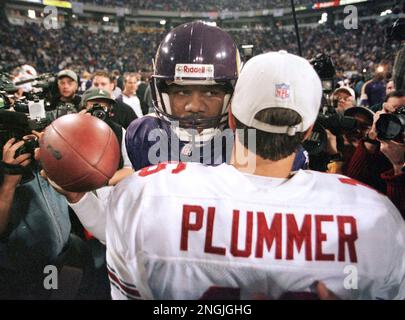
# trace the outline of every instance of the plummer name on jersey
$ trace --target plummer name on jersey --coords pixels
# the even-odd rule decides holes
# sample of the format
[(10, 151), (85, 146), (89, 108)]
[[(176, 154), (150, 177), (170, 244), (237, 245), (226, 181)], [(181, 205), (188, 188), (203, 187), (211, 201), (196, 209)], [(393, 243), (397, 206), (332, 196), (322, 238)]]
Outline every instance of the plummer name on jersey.
[[(357, 229), (357, 221), (353, 216), (345, 215), (317, 215), (305, 214), (300, 227), (293, 213), (278, 213), (270, 214), (258, 211), (249, 211), (240, 219), (242, 215), (240, 211), (235, 209), (229, 217), (232, 219), (230, 231), (223, 225), (215, 227), (216, 215), (216, 207), (209, 207), (206, 211), (202, 206), (184, 204), (183, 208), (180, 244), (180, 250), (189, 251), (189, 239), (197, 233), (205, 233), (204, 252), (224, 256), (229, 254), (235, 257), (250, 258), (248, 257), (262, 258), (275, 246), (274, 259), (279, 259), (294, 260), (294, 246), (299, 251), (304, 250), (305, 261), (335, 261), (346, 262), (347, 258), (353, 263), (357, 263), (357, 256), (355, 243), (358, 238)], [(213, 242), (215, 232), (220, 233), (225, 233), (226, 239), (230, 239), (230, 243), (226, 247), (216, 246)], [(324, 252), (323, 247), (329, 241), (336, 243), (334, 252)], [(244, 224), (245, 236), (244, 246), (239, 240), (240, 224)], [(285, 238), (285, 245), (281, 242)], [(325, 233), (326, 228), (330, 234)], [(252, 234), (256, 235), (254, 240)], [(314, 238), (311, 233), (315, 233)]]

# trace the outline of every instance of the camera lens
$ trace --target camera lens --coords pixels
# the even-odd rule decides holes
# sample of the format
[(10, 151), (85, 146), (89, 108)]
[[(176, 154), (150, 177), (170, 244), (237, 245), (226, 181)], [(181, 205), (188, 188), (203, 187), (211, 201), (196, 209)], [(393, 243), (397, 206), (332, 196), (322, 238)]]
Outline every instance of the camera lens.
[(97, 110), (93, 111), (92, 115), (102, 120), (105, 120), (106, 118), (106, 112), (102, 110)]
[(393, 140), (397, 138), (404, 131), (405, 123), (405, 115), (393, 114), (382, 114), (376, 123), (377, 135), (379, 139), (384, 140)]

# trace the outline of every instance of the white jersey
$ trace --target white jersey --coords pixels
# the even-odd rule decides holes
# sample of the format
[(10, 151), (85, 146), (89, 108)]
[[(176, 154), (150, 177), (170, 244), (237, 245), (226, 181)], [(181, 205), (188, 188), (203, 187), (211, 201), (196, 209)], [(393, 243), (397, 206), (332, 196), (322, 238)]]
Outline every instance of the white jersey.
[(106, 225), (107, 259), (113, 299), (167, 299), (232, 298), (251, 299), (265, 296), (276, 300), (288, 292), (309, 292), (312, 284), (319, 280), (342, 299), (384, 299), (405, 298), (405, 225), (399, 213), (387, 197), (345, 176), (300, 170), (289, 179), (276, 179), (245, 174), (226, 164), (215, 167), (209, 167), (196, 163), (162, 164), (139, 171), (121, 182), (114, 189), (109, 199)]

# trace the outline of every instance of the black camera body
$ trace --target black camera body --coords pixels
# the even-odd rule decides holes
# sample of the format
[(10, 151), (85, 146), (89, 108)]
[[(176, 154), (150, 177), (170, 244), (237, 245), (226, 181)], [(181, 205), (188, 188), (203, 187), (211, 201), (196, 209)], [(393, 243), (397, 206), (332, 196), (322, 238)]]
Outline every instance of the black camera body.
[(318, 116), (314, 126), (313, 131), (311, 135), (308, 139), (303, 142), (303, 145), (310, 155), (317, 155), (325, 151), (327, 144), (327, 135), (325, 130), (328, 130), (339, 139), (344, 133), (354, 130), (358, 127), (358, 121), (353, 117), (343, 115), (336, 112), (325, 113), (327, 114), (320, 113)]
[(15, 155), (14, 158), (16, 158), (21, 155), (26, 153), (30, 153), (32, 158), (34, 158), (34, 153), (36, 148), (39, 148), (39, 143), (37, 139), (29, 139), (24, 142), (24, 144), (15, 151)]
[[(0, 161), (2, 158), (2, 147), (9, 139), (14, 138), (18, 141), (22, 139), (25, 135), (30, 135), (32, 130), (41, 131), (46, 125), (46, 123), (34, 120), (30, 120), (25, 113), (16, 112), (5, 110), (0, 110)], [(30, 153), (33, 159), (35, 148), (39, 147), (37, 139), (30, 139), (25, 141), (23, 145), (15, 151), (15, 158), (22, 154)], [(36, 161), (32, 161), (29, 165), (22, 170), (23, 174), (23, 177), (20, 183), (21, 184), (31, 181), (34, 178), (33, 171), (39, 165)]]
[(110, 117), (110, 109), (99, 104), (95, 104), (86, 112), (104, 121), (108, 121)]
[(404, 142), (405, 126), (405, 106), (400, 106), (395, 112), (382, 114), (380, 116), (376, 123), (377, 137), (382, 140), (394, 140), (398, 142), (403, 143)]
[(326, 94), (333, 92), (335, 85), (335, 79), (336, 71), (332, 59), (327, 55), (323, 53), (318, 53), (314, 58), (310, 60), (310, 62), (320, 78), (322, 83), (323, 92)]

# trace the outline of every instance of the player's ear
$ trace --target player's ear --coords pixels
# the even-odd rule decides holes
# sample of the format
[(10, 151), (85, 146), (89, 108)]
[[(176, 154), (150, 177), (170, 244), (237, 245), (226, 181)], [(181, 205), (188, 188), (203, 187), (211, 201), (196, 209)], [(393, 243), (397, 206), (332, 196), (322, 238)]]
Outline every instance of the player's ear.
[(232, 107), (230, 104), (228, 112), (228, 120), (229, 128), (234, 131), (236, 130), (236, 124), (235, 119), (232, 113)]

